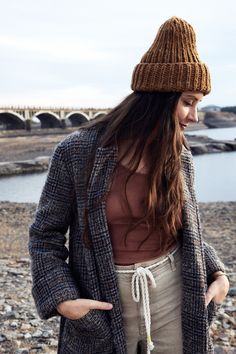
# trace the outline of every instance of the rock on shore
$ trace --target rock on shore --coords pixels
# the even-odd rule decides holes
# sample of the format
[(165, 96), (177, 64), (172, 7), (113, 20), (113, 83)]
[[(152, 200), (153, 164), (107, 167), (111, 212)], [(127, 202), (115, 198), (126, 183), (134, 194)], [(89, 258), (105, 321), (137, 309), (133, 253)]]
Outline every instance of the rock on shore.
[[(9, 354), (28, 354), (33, 353), (56, 354), (59, 318), (55, 317), (43, 322), (38, 316), (31, 294), (30, 261), (27, 248), (28, 236), (28, 228), (34, 218), (36, 208), (36, 204), (30, 203), (18, 203), (0, 202), (0, 316), (0, 353)], [(216, 203), (199, 203), (204, 237), (210, 244), (214, 246), (225, 265), (230, 278), (231, 289), (211, 327), (211, 333), (215, 346), (215, 354), (236, 353), (235, 331), (236, 327), (236, 261), (235, 257), (236, 235), (235, 223), (236, 209), (236, 202), (218, 202)]]
[(33, 173), (46, 171), (48, 168), (50, 158), (47, 156), (41, 156), (31, 160), (27, 160), (10, 162), (0, 162), (0, 176), (18, 175), (20, 174)]
[(236, 151), (236, 140), (217, 140), (210, 138), (206, 136), (198, 136), (191, 133), (191, 135), (188, 135), (187, 138), (188, 141), (193, 155), (200, 155), (208, 153), (215, 153), (232, 151)]
[(236, 127), (236, 114), (235, 114), (231, 112), (206, 112), (203, 120), (204, 124), (210, 128), (223, 128)]

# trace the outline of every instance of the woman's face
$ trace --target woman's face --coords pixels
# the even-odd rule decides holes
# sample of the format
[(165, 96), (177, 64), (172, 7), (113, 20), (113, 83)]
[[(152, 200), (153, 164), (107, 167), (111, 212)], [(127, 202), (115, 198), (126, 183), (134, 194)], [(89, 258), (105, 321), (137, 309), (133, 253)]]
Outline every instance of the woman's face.
[(176, 109), (175, 113), (179, 122), (181, 130), (183, 131), (187, 127), (189, 123), (197, 123), (198, 121), (197, 107), (199, 102), (201, 101), (203, 97), (203, 93), (199, 92), (183, 92), (179, 99)]

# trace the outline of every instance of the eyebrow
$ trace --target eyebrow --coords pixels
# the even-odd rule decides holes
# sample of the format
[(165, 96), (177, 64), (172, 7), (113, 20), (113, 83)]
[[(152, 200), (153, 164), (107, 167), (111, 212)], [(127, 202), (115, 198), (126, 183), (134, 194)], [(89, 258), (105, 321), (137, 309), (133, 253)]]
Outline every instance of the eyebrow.
[(192, 100), (201, 102), (202, 101), (200, 98), (200, 100), (196, 98), (196, 97), (192, 95), (187, 94), (183, 97), (188, 97), (194, 99)]

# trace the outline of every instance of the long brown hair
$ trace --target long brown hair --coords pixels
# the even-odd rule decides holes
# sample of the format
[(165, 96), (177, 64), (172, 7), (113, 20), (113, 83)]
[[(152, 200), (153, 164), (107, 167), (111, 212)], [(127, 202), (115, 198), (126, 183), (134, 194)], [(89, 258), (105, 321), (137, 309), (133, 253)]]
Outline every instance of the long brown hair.
[(145, 207), (145, 215), (136, 222), (128, 231), (125, 236), (133, 229), (144, 222), (148, 225), (148, 234), (143, 242), (147, 239), (152, 231), (157, 230), (160, 237), (160, 249), (165, 250), (172, 239), (177, 237), (177, 232), (181, 225), (181, 220), (180, 216), (183, 203), (183, 189), (181, 175), (181, 153), (183, 143), (187, 149), (189, 145), (181, 131), (175, 112), (181, 93), (167, 92), (134, 92), (129, 95), (118, 105), (105, 116), (94, 121), (90, 121), (83, 126), (82, 129), (98, 125), (106, 125), (100, 142), (103, 147), (115, 144), (119, 147), (125, 142), (126, 148), (124, 154), (120, 157), (118, 162), (120, 162), (128, 152), (132, 151), (132, 155), (129, 161), (128, 165), (130, 172), (126, 179), (125, 186), (125, 193), (127, 206), (131, 216), (132, 214), (127, 197), (126, 191), (127, 183), (138, 167), (142, 157), (148, 162), (148, 173), (147, 178), (149, 194), (146, 196)]

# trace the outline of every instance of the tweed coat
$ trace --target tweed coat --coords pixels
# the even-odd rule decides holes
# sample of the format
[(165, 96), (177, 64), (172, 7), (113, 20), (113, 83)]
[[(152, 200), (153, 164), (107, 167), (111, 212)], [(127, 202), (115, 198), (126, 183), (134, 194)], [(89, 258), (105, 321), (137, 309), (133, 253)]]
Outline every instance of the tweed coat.
[[(111, 177), (118, 160), (118, 146), (102, 147), (98, 143), (104, 128), (93, 127), (79, 130), (69, 135), (56, 146), (51, 159), (47, 177), (36, 212), (35, 218), (29, 229), (29, 250), (31, 257), (31, 269), (33, 282), (32, 293), (39, 316), (44, 320), (57, 315), (56, 307), (60, 302), (71, 299), (86, 298), (109, 302), (113, 304), (113, 309), (109, 311), (91, 310), (79, 320), (71, 320), (61, 316), (58, 349), (58, 354), (127, 354), (117, 279), (114, 265), (112, 249), (106, 217), (105, 207), (106, 203), (105, 199), (97, 203), (100, 197), (108, 192), (111, 184)], [(194, 189), (194, 169), (191, 152), (183, 146), (182, 156), (182, 172), (184, 183), (184, 193), (182, 245), (182, 268), (183, 290), (182, 322), (184, 354), (202, 354), (213, 353), (212, 341), (209, 335), (209, 328), (218, 307), (212, 300), (206, 308), (205, 295), (210, 282), (211, 273), (219, 270), (224, 271), (224, 266), (218, 257), (214, 249), (203, 240), (201, 229), (199, 211)], [(85, 228), (84, 215), (85, 209), (88, 215), (89, 233), (92, 247), (86, 245), (82, 236)], [(94, 163), (90, 175), (86, 176), (89, 159), (95, 151)], [(65, 238), (69, 238), (68, 245)]]

